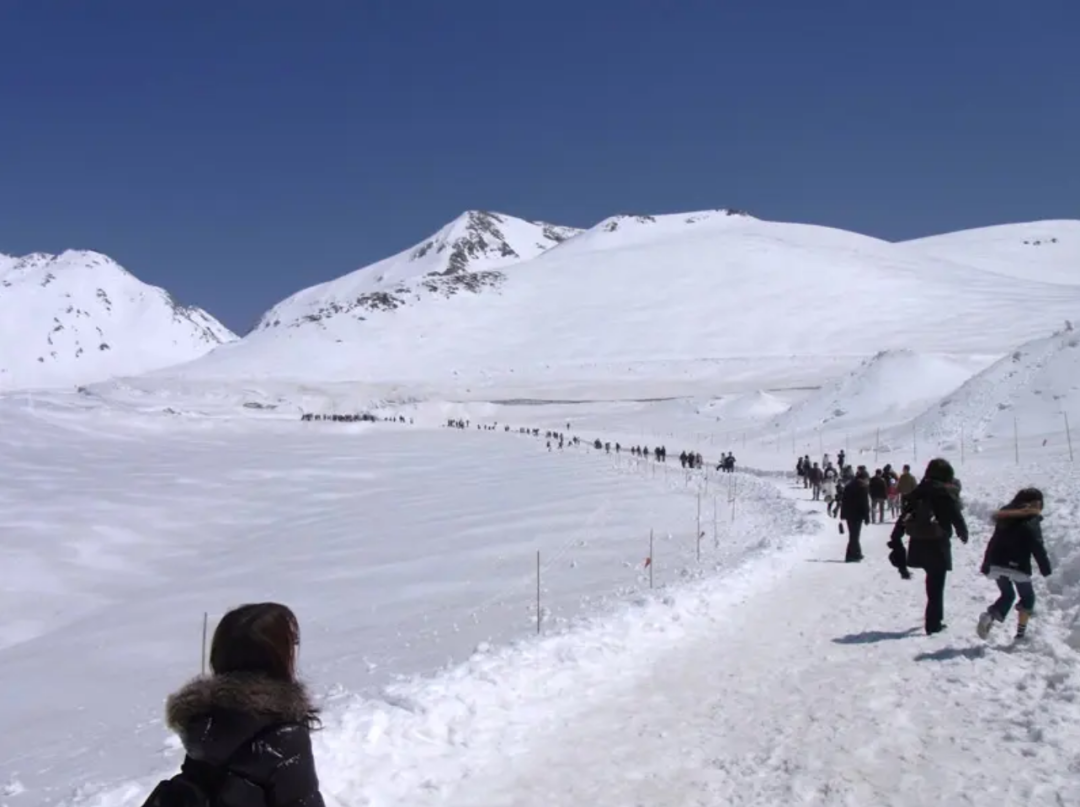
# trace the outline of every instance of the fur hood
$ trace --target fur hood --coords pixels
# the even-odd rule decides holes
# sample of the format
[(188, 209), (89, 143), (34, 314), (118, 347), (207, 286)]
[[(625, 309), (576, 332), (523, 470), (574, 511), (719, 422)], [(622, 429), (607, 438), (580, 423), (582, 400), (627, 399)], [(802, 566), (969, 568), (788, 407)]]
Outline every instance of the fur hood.
[(173, 730), (179, 732), (194, 720), (216, 711), (232, 711), (261, 716), (287, 723), (309, 724), (316, 718), (317, 712), (304, 685), (299, 682), (286, 682), (255, 674), (231, 673), (229, 674), (196, 677), (168, 698), (166, 704), (166, 723)]
[(1018, 519), (1035, 517), (1041, 520), (1041, 514), (1039, 510), (1024, 507), (1020, 508), (1004, 508), (993, 513), (992, 517), (995, 522), (1014, 518)]

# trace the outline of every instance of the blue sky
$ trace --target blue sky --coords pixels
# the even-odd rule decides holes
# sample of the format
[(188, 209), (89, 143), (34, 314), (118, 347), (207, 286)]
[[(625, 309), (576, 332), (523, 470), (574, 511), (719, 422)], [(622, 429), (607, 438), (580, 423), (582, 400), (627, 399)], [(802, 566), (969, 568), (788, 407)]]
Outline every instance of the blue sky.
[(1045, 218), (1080, 218), (1080, 1), (1063, 0), (544, 0), (2, 0), (0, 15), (0, 252), (58, 251), (70, 247), (106, 251), (138, 275), (244, 332), (264, 309), (299, 288), (339, 275), (411, 245), (466, 209), (479, 208), (585, 227), (615, 212), (653, 213), (730, 206), (764, 217), (827, 224), (896, 239), (986, 224)]

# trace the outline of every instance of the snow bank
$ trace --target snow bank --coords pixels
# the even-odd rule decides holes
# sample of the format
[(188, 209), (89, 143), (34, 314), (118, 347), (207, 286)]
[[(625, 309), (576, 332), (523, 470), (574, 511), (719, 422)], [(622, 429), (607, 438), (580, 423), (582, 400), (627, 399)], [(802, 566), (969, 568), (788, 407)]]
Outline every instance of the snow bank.
[(756, 421), (775, 416), (789, 409), (789, 404), (769, 393), (759, 390), (754, 392), (740, 395), (726, 396), (711, 401), (699, 407), (698, 411), (704, 415), (713, 417), (717, 420)]
[(1029, 436), (1061, 433), (1064, 429), (1066, 412), (1073, 424), (1080, 424), (1080, 333), (1062, 331), (1050, 337), (1027, 342), (975, 376), (915, 419), (916, 427), (923, 439), (940, 444), (963, 439), (976, 442), (1006, 435), (1012, 437), (1015, 422), (1019, 432)]
[(881, 352), (857, 366), (854, 370), (814, 391), (768, 422), (769, 429), (781, 432), (812, 430), (820, 428), (841, 430), (875, 426), (902, 419), (963, 384), (985, 362), (977, 359), (925, 354), (909, 350), (892, 350)]

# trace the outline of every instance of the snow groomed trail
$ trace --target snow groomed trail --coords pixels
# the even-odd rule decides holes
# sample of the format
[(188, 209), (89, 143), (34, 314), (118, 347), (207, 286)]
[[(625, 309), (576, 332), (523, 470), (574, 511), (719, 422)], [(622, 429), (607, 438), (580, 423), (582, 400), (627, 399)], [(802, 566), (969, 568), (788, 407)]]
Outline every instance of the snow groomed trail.
[[(1031, 648), (1011, 652), (1011, 622), (985, 645), (973, 636), (974, 619), (989, 600), (992, 588), (977, 572), (987, 532), (974, 524), (972, 543), (958, 548), (946, 601), (948, 632), (928, 638), (922, 632), (922, 574), (905, 583), (885, 559), (888, 525), (866, 527), (863, 540), (866, 562), (841, 564), (845, 540), (822, 514), (824, 529), (768, 563), (768, 571), (749, 572), (683, 623), (684, 640), (658, 654), (653, 662), (590, 693), (587, 707), (553, 713), (540, 732), (534, 723), (506, 727), (501, 757), (482, 771), (476, 770), (440, 804), (454, 805), (580, 807), (727, 805), (1059, 805), (1080, 803), (1080, 775), (1071, 726), (1077, 725), (1077, 692), (1049, 658)], [(789, 496), (808, 500), (808, 493), (779, 481)], [(825, 504), (806, 501), (799, 506), (808, 513), (823, 512)]]

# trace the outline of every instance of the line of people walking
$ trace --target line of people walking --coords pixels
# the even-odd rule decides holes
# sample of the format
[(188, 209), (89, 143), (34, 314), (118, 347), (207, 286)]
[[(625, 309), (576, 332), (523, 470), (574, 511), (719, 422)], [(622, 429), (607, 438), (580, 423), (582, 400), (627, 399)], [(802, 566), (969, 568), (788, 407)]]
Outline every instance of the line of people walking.
[[(829, 518), (839, 518), (838, 531), (847, 535), (846, 563), (860, 563), (864, 558), (861, 539), (864, 526), (885, 523), (886, 513), (895, 520), (888, 543), (890, 562), (905, 580), (911, 579), (911, 569), (923, 569), (925, 577), (924, 629), (929, 636), (945, 630), (944, 598), (948, 573), (953, 570), (951, 540), (954, 535), (966, 545), (971, 535), (963, 514), (962, 485), (949, 461), (938, 457), (929, 462), (921, 480), (917, 480), (907, 464), (899, 475), (888, 464), (871, 475), (865, 465), (853, 470), (843, 462), (843, 451), (838, 455), (839, 471), (824, 456), (821, 465), (801, 456), (795, 468), (805, 487), (812, 489), (812, 500), (821, 500), (824, 485), (833, 489), (825, 494)], [(1016, 640), (1025, 639), (1029, 619), (1034, 612), (1035, 596), (1032, 581), (1033, 559), (1041, 574), (1047, 577), (1053, 571), (1040, 528), (1045, 497), (1038, 488), (1024, 488), (1006, 505), (993, 515), (994, 531), (987, 546), (980, 572), (995, 581), (1000, 596), (981, 614), (975, 632), (985, 640), (996, 625), (1004, 621), (1018, 600)]]

